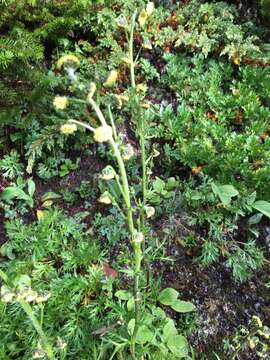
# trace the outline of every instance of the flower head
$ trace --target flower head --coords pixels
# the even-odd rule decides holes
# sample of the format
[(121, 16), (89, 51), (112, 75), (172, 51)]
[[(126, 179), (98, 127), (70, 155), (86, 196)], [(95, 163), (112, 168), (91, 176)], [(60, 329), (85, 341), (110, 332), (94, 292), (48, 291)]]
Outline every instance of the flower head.
[(110, 195), (108, 191), (104, 191), (106, 192), (102, 193), (98, 200), (99, 202), (103, 204), (108, 205), (112, 203)]
[(134, 156), (134, 150), (131, 144), (127, 144), (124, 149), (122, 155), (123, 160), (129, 160), (130, 158)]
[(59, 336), (57, 339), (56, 345), (60, 350), (64, 350), (66, 348), (67, 344), (65, 341), (63, 341)]
[(140, 13), (138, 19), (138, 20), (140, 27), (142, 27), (143, 28), (145, 24), (148, 17), (147, 11), (144, 8)]
[(145, 209), (146, 217), (149, 218), (153, 217), (155, 214), (155, 208), (151, 206), (147, 206)]
[(67, 107), (68, 103), (68, 98), (64, 96), (56, 96), (53, 101), (53, 103), (54, 107), (58, 110), (63, 110)]
[(36, 302), (39, 303), (45, 302), (51, 297), (51, 293), (49, 292), (45, 292), (38, 294), (38, 295), (36, 299)]
[(12, 301), (12, 300), (15, 295), (7, 286), (3, 285), (1, 288), (1, 298), (0, 298), (2, 302), (8, 302)]
[(152, 44), (150, 40), (148, 39), (146, 39), (143, 44), (143, 48), (150, 50), (152, 49)]
[(79, 65), (80, 61), (79, 60), (75, 55), (69, 54), (70, 55), (65, 55), (59, 58), (59, 60), (57, 62), (57, 68), (60, 69), (66, 64), (77, 65)]
[(103, 169), (101, 174), (100, 177), (102, 179), (106, 181), (113, 179), (115, 176), (115, 172), (112, 166), (109, 165), (107, 166)]
[(132, 240), (133, 242), (138, 243), (142, 243), (144, 240), (144, 236), (142, 232), (137, 232), (139, 231), (135, 230), (134, 233)]
[(112, 87), (115, 83), (117, 79), (118, 75), (118, 72), (115, 70), (111, 70), (106, 80), (103, 85), (106, 87)]
[(35, 351), (33, 355), (33, 359), (41, 359), (45, 357), (45, 354), (43, 350), (42, 349), (39, 349), (35, 350)]
[(120, 15), (117, 19), (116, 21), (117, 21), (118, 26), (123, 28), (127, 28), (128, 24), (126, 19), (124, 15)]
[(155, 6), (153, 2), (148, 2), (146, 8), (147, 15), (149, 16), (154, 12)]
[(95, 129), (94, 132), (94, 139), (96, 142), (100, 142), (100, 143), (109, 141), (112, 137), (112, 129), (110, 126), (106, 125), (105, 126), (101, 126)]
[(77, 125), (75, 124), (67, 123), (63, 125), (60, 128), (60, 132), (63, 134), (67, 135), (72, 134), (77, 131)]

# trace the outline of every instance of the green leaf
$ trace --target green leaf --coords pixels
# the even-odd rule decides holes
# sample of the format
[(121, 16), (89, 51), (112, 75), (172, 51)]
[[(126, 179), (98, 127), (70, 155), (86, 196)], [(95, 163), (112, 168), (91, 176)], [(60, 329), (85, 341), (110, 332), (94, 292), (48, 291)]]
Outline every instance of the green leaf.
[(132, 298), (132, 294), (129, 292), (125, 290), (120, 290), (116, 292), (115, 295), (118, 299), (122, 300), (126, 300), (126, 301)]
[(167, 288), (163, 290), (162, 290), (158, 298), (158, 300), (161, 304), (166, 305), (171, 305), (177, 300), (179, 293), (175, 289), (171, 288)]
[(42, 196), (42, 202), (44, 202), (48, 200), (56, 199), (61, 198), (61, 195), (58, 194), (54, 192), (49, 192), (51, 191), (47, 192)]
[(151, 342), (152, 338), (153, 340), (154, 334), (146, 325), (143, 325), (139, 327), (138, 332), (136, 338), (136, 343), (143, 345), (144, 343)]
[(270, 218), (270, 203), (266, 201), (262, 200), (260, 200), (253, 203), (252, 207), (260, 212), (269, 218)]
[(20, 197), (21, 198), (26, 195), (24, 191), (21, 189), (17, 187), (10, 186), (10, 187), (5, 188), (1, 194), (1, 199), (8, 201), (13, 199), (16, 198)]
[(173, 177), (169, 177), (171, 178), (168, 178), (166, 186), (167, 190), (173, 190), (176, 186), (177, 188), (178, 182), (174, 177)]
[(212, 183), (211, 184), (212, 190), (216, 196), (217, 195), (220, 198), (221, 202), (225, 205), (229, 205), (233, 197), (237, 196), (240, 193), (231, 185), (221, 185), (217, 186), (214, 182)]
[(164, 190), (165, 186), (165, 182), (161, 179), (157, 177), (153, 184), (153, 186), (154, 190), (158, 193), (160, 193)]
[(177, 312), (181, 313), (185, 313), (190, 312), (195, 310), (195, 306), (190, 302), (186, 301), (176, 300), (171, 306), (171, 308)]
[(29, 179), (28, 182), (28, 192), (30, 196), (31, 197), (32, 197), (35, 191), (36, 187), (34, 181), (31, 179)]
[(179, 357), (182, 358), (188, 356), (188, 343), (185, 337), (181, 335), (177, 335), (170, 337), (168, 340), (167, 345), (170, 350), (174, 355)]
[(167, 342), (169, 338), (174, 336), (178, 334), (177, 329), (175, 327), (174, 321), (172, 319), (168, 319), (168, 320), (163, 329), (163, 333), (162, 337), (165, 343), (166, 342)]
[(129, 322), (127, 326), (129, 335), (131, 336), (133, 333), (135, 325), (135, 320), (133, 317)]
[(133, 295), (130, 299), (128, 299), (127, 303), (127, 307), (128, 311), (133, 311), (135, 307), (135, 303)]

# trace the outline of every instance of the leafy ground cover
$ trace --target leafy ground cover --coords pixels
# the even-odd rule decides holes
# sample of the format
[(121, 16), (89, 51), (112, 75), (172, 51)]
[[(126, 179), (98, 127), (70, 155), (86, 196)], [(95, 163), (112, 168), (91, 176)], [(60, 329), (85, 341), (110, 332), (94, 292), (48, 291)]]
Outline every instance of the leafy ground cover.
[(0, 150), (2, 156), (0, 162), (0, 263), (1, 287), (0, 316), (0, 359), (166, 359), (268, 359), (270, 329), (269, 296), (270, 206), (270, 64), (268, 14), (268, 1), (253, 2), (252, 6), (246, 2), (168, 1), (153, 2), (118, 0), (113, 2), (80, 0), (43, 3), (36, 1), (10, 1), (0, 4), (1, 55), (0, 66), (3, 76), (0, 81)]

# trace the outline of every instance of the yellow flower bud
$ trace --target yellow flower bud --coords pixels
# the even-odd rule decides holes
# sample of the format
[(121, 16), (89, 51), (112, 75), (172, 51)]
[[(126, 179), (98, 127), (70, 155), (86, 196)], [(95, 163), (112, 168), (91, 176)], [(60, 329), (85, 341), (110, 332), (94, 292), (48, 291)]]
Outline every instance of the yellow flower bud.
[(103, 85), (106, 87), (112, 87), (115, 83), (117, 79), (118, 75), (118, 72), (116, 70), (112, 70), (109, 74), (108, 77)]
[(87, 101), (89, 102), (92, 98), (96, 90), (96, 84), (92, 82), (90, 85), (90, 87), (87, 97)]
[(112, 139), (112, 129), (111, 127), (106, 125), (107, 126), (101, 126), (95, 129), (94, 134), (94, 140), (97, 142), (106, 142)]
[(75, 124), (67, 123), (63, 125), (60, 128), (60, 132), (66, 135), (72, 134), (77, 131), (77, 125)]
[(103, 204), (108, 205), (112, 203), (109, 192), (107, 191), (106, 191), (99, 197), (98, 202), (103, 203)]
[(75, 55), (69, 54), (70, 55), (65, 55), (59, 58), (59, 60), (57, 62), (57, 68), (60, 69), (67, 63), (71, 63), (72, 65), (72, 63), (76, 65), (79, 65), (80, 61), (79, 60)]
[(54, 107), (58, 110), (63, 110), (67, 107), (68, 103), (68, 98), (64, 96), (56, 96), (53, 101), (53, 103)]
[(140, 13), (138, 19), (138, 20), (140, 27), (142, 27), (143, 28), (145, 24), (148, 17), (148, 14), (146, 10), (144, 8)]

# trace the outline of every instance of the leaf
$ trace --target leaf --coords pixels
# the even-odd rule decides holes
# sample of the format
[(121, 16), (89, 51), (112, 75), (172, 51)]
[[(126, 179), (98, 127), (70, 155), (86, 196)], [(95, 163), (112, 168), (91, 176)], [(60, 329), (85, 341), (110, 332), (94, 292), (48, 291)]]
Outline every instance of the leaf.
[(176, 186), (177, 188), (178, 182), (174, 177), (169, 177), (171, 178), (168, 178), (167, 182), (166, 187), (168, 191), (171, 190), (173, 190)]
[(133, 317), (129, 322), (127, 326), (129, 335), (131, 336), (133, 333), (135, 325), (135, 320)]
[(135, 308), (135, 301), (133, 296), (132, 298), (130, 298), (127, 302), (127, 310), (129, 311), (133, 311)]
[(255, 225), (259, 223), (260, 222), (263, 215), (262, 213), (256, 213), (255, 215), (251, 216), (248, 220), (248, 224), (251, 225)]
[(123, 300), (129, 300), (132, 296), (133, 295), (129, 292), (125, 290), (120, 290), (116, 292), (115, 295), (118, 299)]
[(36, 214), (37, 216), (38, 221), (40, 221), (45, 220), (43, 219), (47, 216), (46, 215), (47, 212), (43, 210), (37, 210)]
[(171, 288), (167, 288), (163, 290), (162, 290), (158, 298), (158, 300), (161, 304), (166, 305), (171, 305), (177, 300), (179, 293), (175, 289)]
[(181, 335), (175, 335), (171, 337), (170, 337), (167, 342), (167, 345), (171, 352), (176, 356), (182, 358), (188, 356), (188, 343), (185, 337)]
[(58, 194), (54, 192), (46, 192), (42, 197), (42, 202), (46, 202), (48, 200), (56, 199), (61, 198), (61, 195)]
[(171, 306), (172, 309), (177, 312), (181, 313), (185, 313), (190, 312), (195, 310), (195, 306), (190, 302), (186, 301), (176, 300)]
[(53, 205), (53, 201), (51, 200), (46, 200), (46, 201), (42, 203), (42, 207), (44, 208), (48, 208), (52, 206)]
[(178, 334), (177, 329), (175, 327), (174, 321), (172, 319), (168, 319), (168, 320), (163, 329), (163, 335), (162, 337), (165, 342), (167, 342), (170, 337), (174, 337), (173, 336)]
[(153, 339), (154, 335), (154, 333), (145, 325), (143, 325), (139, 327), (136, 338), (136, 343), (141, 344), (141, 345), (151, 341)]
[(6, 188), (5, 188), (1, 194), (1, 199), (8, 201), (14, 199), (12, 198), (16, 198), (20, 197), (25, 196), (25, 194), (23, 190), (19, 188), (11, 186)]
[(30, 196), (31, 197), (32, 197), (35, 191), (36, 187), (34, 181), (30, 178), (28, 181), (28, 192)]
[(118, 273), (117, 272), (117, 271), (111, 268), (107, 263), (103, 263), (102, 268), (104, 273), (107, 278), (112, 278), (112, 279), (116, 278)]
[(260, 212), (269, 218), (270, 218), (270, 203), (266, 201), (262, 200), (260, 200), (253, 203), (252, 207)]
[(153, 184), (153, 186), (154, 190), (158, 193), (160, 193), (164, 190), (165, 186), (165, 182), (161, 179), (157, 177)]
[(217, 186), (214, 182), (212, 183), (211, 184), (212, 190), (216, 196), (217, 195), (220, 198), (221, 202), (225, 205), (229, 205), (233, 197), (237, 196), (240, 193), (231, 185), (221, 185)]

